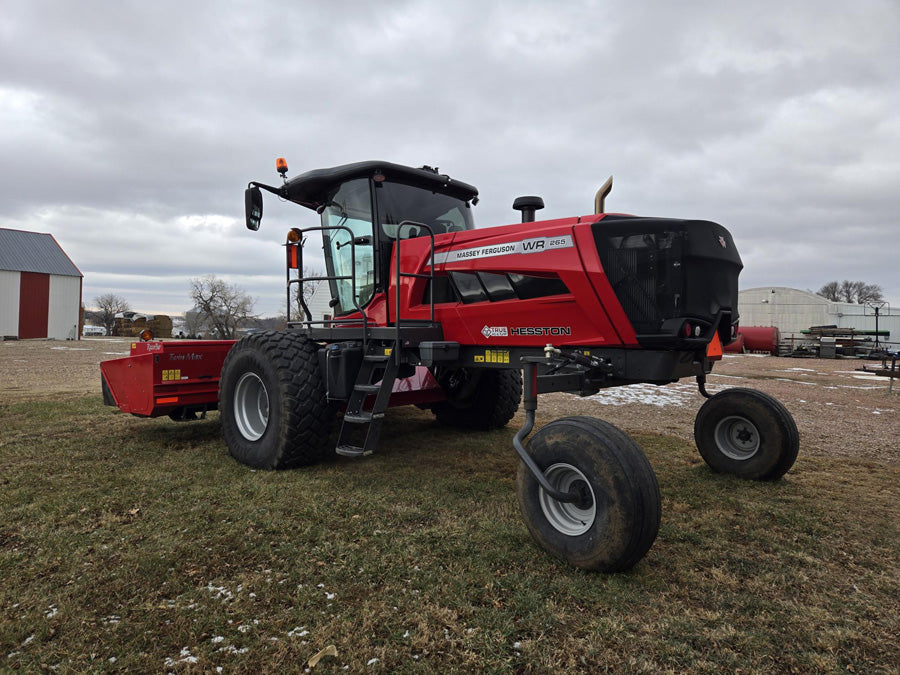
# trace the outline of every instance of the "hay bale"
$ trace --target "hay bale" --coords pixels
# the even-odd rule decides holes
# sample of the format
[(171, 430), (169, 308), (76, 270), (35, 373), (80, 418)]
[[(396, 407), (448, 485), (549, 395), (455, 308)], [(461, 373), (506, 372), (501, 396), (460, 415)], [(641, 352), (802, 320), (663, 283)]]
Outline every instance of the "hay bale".
[(132, 322), (130, 318), (124, 317), (116, 317), (112, 332), (113, 336), (128, 337), (132, 337)]
[(148, 318), (147, 322), (147, 326), (156, 338), (172, 338), (172, 333), (173, 323), (171, 319), (168, 315), (156, 315)]

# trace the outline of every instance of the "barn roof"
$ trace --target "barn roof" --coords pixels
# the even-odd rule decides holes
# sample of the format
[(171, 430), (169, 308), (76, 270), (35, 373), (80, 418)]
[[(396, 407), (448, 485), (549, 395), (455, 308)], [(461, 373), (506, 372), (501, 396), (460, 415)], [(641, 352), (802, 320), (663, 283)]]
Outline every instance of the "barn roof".
[(63, 276), (73, 276), (82, 277), (82, 274), (50, 234), (0, 228), (0, 270), (32, 272)]

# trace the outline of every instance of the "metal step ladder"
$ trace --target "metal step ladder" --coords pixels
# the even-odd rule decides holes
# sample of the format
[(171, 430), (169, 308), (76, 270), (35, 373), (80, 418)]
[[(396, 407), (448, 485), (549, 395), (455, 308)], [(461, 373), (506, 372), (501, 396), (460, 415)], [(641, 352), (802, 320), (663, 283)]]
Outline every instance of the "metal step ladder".
[[(337, 454), (348, 457), (358, 457), (372, 454), (377, 446), (382, 424), (398, 370), (397, 360), (391, 347), (374, 341), (369, 341), (352, 394), (348, 400), (336, 449)], [(375, 399), (371, 409), (365, 410), (366, 399), (374, 395)], [(380, 381), (373, 382), (373, 376), (379, 371), (383, 371)]]

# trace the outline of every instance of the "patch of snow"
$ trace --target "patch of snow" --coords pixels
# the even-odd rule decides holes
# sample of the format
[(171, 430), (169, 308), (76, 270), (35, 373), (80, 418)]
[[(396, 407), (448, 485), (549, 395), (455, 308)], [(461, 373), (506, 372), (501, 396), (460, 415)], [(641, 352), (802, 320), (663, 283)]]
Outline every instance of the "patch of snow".
[(309, 632), (304, 625), (301, 627), (297, 627), (293, 629), (287, 633), (288, 637), (303, 637), (309, 634)]
[(222, 652), (233, 655), (244, 654), (250, 651), (248, 647), (237, 648), (233, 645), (229, 644), (216, 650), (218, 652)]
[(60, 346), (56, 347), (51, 347), (52, 350), (71, 351), (92, 351), (92, 348), (81, 348), (67, 347)]
[(34, 640), (35, 636), (33, 633), (32, 635), (28, 636), (21, 644), (20, 646), (23, 647), (27, 646), (29, 644)]
[(633, 384), (604, 390), (587, 398), (603, 405), (621, 406), (636, 403), (640, 403), (662, 407), (673, 405), (681, 407), (694, 392), (694, 387), (690, 385), (678, 385), (662, 387), (649, 384)]
[(215, 636), (211, 638), (211, 642), (214, 644), (218, 644), (219, 643), (224, 642), (225, 638), (222, 636)]
[(47, 611), (44, 613), (46, 618), (51, 618), (55, 617), (58, 613), (58, 607), (55, 605), (50, 605)]
[(882, 376), (874, 375), (863, 375), (857, 374), (852, 376), (855, 379), (885, 382), (884, 381), (888, 378), (883, 378)]
[(163, 664), (167, 667), (173, 667), (178, 664), (185, 663), (193, 664), (198, 662), (198, 658), (191, 654), (188, 647), (183, 647), (179, 655), (180, 658), (176, 659), (171, 657), (166, 657)]
[(379, 662), (379, 659), (377, 658), (371, 658), (366, 664), (367, 666), (371, 666)]
[(787, 378), (775, 378), (779, 381), (789, 382), (791, 383), (804, 385), (811, 386), (819, 386), (814, 382), (809, 382)]
[(209, 584), (206, 589), (211, 593), (215, 593), (214, 598), (216, 599), (220, 599), (224, 602), (229, 602), (227, 601), (233, 600), (234, 596), (231, 591), (224, 587), (219, 587)]

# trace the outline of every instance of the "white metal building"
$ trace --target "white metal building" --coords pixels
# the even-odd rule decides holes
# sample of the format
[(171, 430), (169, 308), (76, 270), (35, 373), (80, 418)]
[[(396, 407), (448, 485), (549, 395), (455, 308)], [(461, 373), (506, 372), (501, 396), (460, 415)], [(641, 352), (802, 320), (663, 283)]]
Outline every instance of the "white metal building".
[(0, 228), (0, 337), (24, 338), (80, 339), (79, 329), (83, 275), (50, 234)]
[[(842, 328), (853, 328), (859, 330), (876, 330), (876, 318), (874, 308), (865, 305), (830, 301), (811, 292), (790, 288), (774, 286), (748, 289), (739, 292), (739, 304), (740, 324), (746, 326), (776, 326), (784, 338), (815, 326), (833, 325)], [(896, 347), (900, 346), (900, 308), (891, 308), (886, 305), (878, 311), (878, 331), (890, 331), (889, 337), (880, 339)]]
[(329, 283), (328, 281), (322, 281), (318, 283), (315, 291), (309, 301), (309, 308), (313, 321), (319, 321), (331, 319), (334, 315), (334, 310), (329, 304), (331, 297)]

